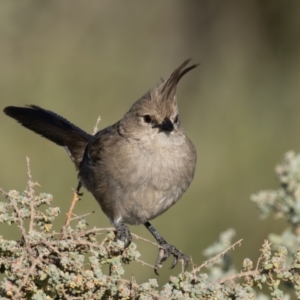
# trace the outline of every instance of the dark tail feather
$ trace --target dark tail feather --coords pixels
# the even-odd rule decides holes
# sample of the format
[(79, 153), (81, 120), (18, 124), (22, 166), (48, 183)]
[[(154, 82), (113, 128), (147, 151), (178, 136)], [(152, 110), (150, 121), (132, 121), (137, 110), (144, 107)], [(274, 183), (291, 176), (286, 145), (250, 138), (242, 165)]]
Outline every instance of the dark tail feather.
[(18, 121), (23, 126), (35, 132), (57, 144), (57, 145), (65, 147), (74, 163), (78, 167), (82, 159), (86, 145), (94, 137), (74, 125), (67, 120), (53, 112), (41, 108), (35, 105), (31, 105), (27, 107), (17, 107), (9, 106), (4, 109), (4, 113)]

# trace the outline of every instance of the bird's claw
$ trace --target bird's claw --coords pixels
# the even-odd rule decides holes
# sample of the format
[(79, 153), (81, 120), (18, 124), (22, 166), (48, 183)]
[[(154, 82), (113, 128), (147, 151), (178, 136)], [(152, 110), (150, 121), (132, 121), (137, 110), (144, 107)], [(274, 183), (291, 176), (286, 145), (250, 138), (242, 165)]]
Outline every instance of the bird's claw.
[(167, 243), (161, 243), (157, 259), (155, 264), (155, 268), (154, 270), (157, 275), (159, 275), (158, 273), (158, 269), (162, 267), (163, 262), (164, 262), (168, 259), (170, 255), (173, 255), (174, 259), (171, 266), (171, 269), (175, 267), (177, 264), (178, 260), (182, 260), (183, 262), (183, 268), (184, 272), (186, 270), (188, 266), (190, 261), (189, 257), (184, 254), (180, 251), (174, 246)]

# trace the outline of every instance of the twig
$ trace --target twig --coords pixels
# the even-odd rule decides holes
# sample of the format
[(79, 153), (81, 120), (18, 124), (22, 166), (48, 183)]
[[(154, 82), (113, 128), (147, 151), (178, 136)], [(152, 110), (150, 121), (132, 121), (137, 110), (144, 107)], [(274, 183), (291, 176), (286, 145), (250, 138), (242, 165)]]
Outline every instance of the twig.
[(240, 240), (236, 242), (232, 245), (226, 249), (209, 260), (208, 260), (203, 263), (198, 267), (194, 269), (193, 269), (192, 273), (196, 273), (198, 272), (204, 267), (208, 266), (208, 265), (213, 263), (217, 261), (219, 258), (223, 256), (232, 249), (234, 249), (235, 246), (240, 245), (243, 239), (240, 239)]
[(27, 167), (27, 175), (29, 179), (30, 182), (32, 179), (30, 167), (30, 159), (27, 155), (26, 157)]
[(33, 197), (34, 195), (34, 191), (33, 187), (34, 185), (32, 181), (32, 177), (30, 167), (30, 161), (29, 157), (26, 156), (27, 165), (27, 169), (28, 183), (29, 195), (27, 195), (31, 198), (29, 198), (30, 212), (29, 232), (33, 231), (34, 225), (35, 214)]
[(218, 283), (221, 284), (222, 284), (228, 281), (232, 281), (238, 278), (241, 278), (249, 276), (253, 277), (259, 274), (260, 273), (259, 270), (251, 270), (253, 271), (242, 272), (235, 274), (233, 274), (229, 276), (219, 280)]
[(29, 254), (29, 252), (30, 246), (27, 239), (27, 235), (24, 224), (23, 219), (21, 213), (18, 208), (17, 204), (14, 199), (10, 198), (10, 201), (12, 205), (15, 212), (16, 212), (19, 224), (18, 227), (19, 227), (22, 234), (22, 236), (26, 245), (26, 247)]
[(69, 227), (70, 222), (73, 212), (76, 203), (79, 199), (78, 194), (78, 192), (74, 190), (73, 194), (73, 198), (69, 209), (65, 223), (62, 229), (61, 239), (62, 238), (65, 236), (65, 232), (66, 232), (68, 225)]
[(22, 282), (19, 287), (15, 296), (13, 297), (16, 299), (22, 299), (20, 298), (19, 298), (21, 293), (22, 288), (26, 285), (27, 282), (30, 275), (34, 274), (35, 269), (39, 261), (40, 261), (41, 255), (35, 259), (32, 263), (32, 265), (29, 270), (26, 274)]
[(257, 261), (255, 270), (257, 271), (259, 267), (259, 264), (262, 258), (262, 256), (259, 256), (258, 260)]
[(94, 227), (94, 228), (89, 230), (83, 231), (82, 232), (81, 236), (82, 235), (86, 236), (90, 234), (95, 234), (105, 231), (114, 231), (115, 229), (114, 227), (100, 228)]
[(137, 258), (135, 258), (135, 261), (142, 264), (143, 267), (145, 265), (154, 269), (156, 268), (154, 266), (143, 261)]
[(134, 275), (131, 276), (130, 285), (130, 296), (133, 300), (135, 297), (135, 292), (134, 285), (136, 285), (136, 281)]
[(81, 219), (95, 213), (95, 211), (94, 211), (87, 213), (79, 216), (74, 214), (73, 213), (74, 217), (71, 218), (70, 221), (75, 221), (73, 220)]
[(99, 131), (98, 126), (99, 122), (101, 121), (101, 117), (99, 116), (97, 119), (96, 123), (93, 129), (93, 135), (94, 135)]
[[(270, 280), (274, 280), (272, 277), (272, 272), (277, 273), (281, 272), (279, 273), (287, 272), (285, 271), (291, 272), (294, 270), (293, 267), (287, 267), (283, 268), (279, 268), (270, 270), (267, 271), (262, 269), (260, 270), (257, 269), (244, 272), (243, 271), (239, 273), (235, 274), (233, 274), (218, 281), (219, 284), (222, 284), (228, 281), (233, 281), (233, 280), (242, 278), (247, 277), (254, 277), (260, 274), (268, 274), (268, 277), (272, 279)], [(298, 269), (297, 272), (298, 274)]]
[(137, 240), (142, 240), (155, 246), (160, 247), (158, 244), (147, 239), (141, 237), (133, 233), (132, 232), (132, 237), (133, 237)]

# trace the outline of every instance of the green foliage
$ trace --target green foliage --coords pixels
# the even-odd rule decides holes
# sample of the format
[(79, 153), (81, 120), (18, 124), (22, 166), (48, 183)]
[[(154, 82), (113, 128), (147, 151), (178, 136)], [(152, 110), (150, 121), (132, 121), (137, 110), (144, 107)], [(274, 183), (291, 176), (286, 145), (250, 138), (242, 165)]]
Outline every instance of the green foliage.
[[(38, 185), (31, 180), (30, 170), (28, 184), (23, 194), (16, 191), (3, 192), (5, 200), (0, 203), (0, 222), (17, 226), (21, 236), (20, 241), (8, 240), (0, 235), (0, 270), (4, 275), (0, 285), (0, 299), (33, 299), (37, 300), (64, 299), (261, 299), (289, 299), (286, 290), (300, 298), (300, 242), (299, 238), (300, 212), (300, 156), (291, 152), (286, 154), (282, 163), (275, 169), (281, 186), (277, 191), (265, 191), (252, 196), (252, 200), (257, 204), (264, 217), (273, 212), (278, 216), (283, 217), (292, 225), (279, 236), (271, 234), (261, 247), (261, 254), (256, 264), (250, 258), (245, 258), (239, 271), (232, 264), (228, 251), (241, 244), (241, 240), (231, 244), (235, 234), (234, 230), (230, 229), (222, 233), (218, 241), (203, 252), (209, 259), (199, 266), (193, 265), (191, 271), (172, 276), (162, 287), (158, 286), (156, 279), (150, 279), (144, 283), (138, 284), (135, 279), (129, 280), (124, 279), (124, 265), (134, 261), (151, 266), (140, 260), (140, 255), (134, 242), (124, 250), (124, 244), (115, 238), (113, 229), (103, 228), (89, 228), (84, 217), (74, 217), (72, 213), (76, 198), (75, 194), (66, 222), (59, 233), (53, 230), (53, 225), (61, 209), (52, 206), (52, 195), (43, 193), (36, 196), (34, 188)], [(269, 296), (262, 294), (262, 291), (269, 291)], [(207, 274), (202, 270), (208, 268)], [(104, 270), (107, 264), (109, 271)]]

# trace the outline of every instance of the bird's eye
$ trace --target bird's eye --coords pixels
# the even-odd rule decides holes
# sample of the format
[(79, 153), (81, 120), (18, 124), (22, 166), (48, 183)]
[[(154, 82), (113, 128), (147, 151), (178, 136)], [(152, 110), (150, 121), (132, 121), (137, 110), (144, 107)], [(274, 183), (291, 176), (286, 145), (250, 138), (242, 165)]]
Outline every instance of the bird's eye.
[(179, 118), (178, 114), (177, 114), (174, 120), (174, 123), (178, 123), (179, 119)]
[(151, 116), (147, 114), (148, 115), (144, 115), (143, 118), (145, 123), (151, 123), (152, 121), (152, 120)]

